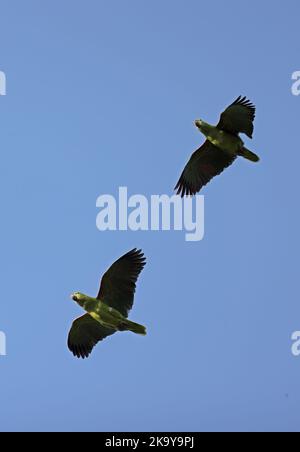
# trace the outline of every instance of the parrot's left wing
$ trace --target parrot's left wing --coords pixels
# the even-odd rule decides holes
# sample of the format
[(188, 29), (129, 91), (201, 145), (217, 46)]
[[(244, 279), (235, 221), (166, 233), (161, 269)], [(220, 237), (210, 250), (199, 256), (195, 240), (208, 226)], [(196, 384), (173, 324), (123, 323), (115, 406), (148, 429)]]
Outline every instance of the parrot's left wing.
[(220, 120), (217, 126), (218, 129), (223, 130), (232, 134), (237, 135), (240, 133), (244, 133), (250, 138), (252, 138), (254, 127), (253, 123), (255, 118), (256, 109), (254, 105), (245, 97), (239, 96), (222, 114)]
[(98, 342), (115, 333), (115, 330), (110, 329), (104, 327), (90, 316), (89, 314), (85, 314), (85, 315), (75, 320), (71, 328), (68, 339), (68, 348), (76, 357), (81, 358), (87, 358), (90, 354)]
[(100, 289), (97, 298), (109, 306), (117, 310), (127, 318), (129, 312), (133, 305), (135, 291), (136, 289), (136, 283), (138, 278), (146, 263), (146, 260), (141, 250), (134, 249), (116, 261), (104, 275), (102, 279)]
[(182, 174), (175, 188), (177, 191), (177, 195), (181, 195), (181, 197), (194, 195), (200, 191), (211, 179), (220, 174), (233, 163), (236, 157), (223, 152), (207, 140), (192, 156), (186, 165)]

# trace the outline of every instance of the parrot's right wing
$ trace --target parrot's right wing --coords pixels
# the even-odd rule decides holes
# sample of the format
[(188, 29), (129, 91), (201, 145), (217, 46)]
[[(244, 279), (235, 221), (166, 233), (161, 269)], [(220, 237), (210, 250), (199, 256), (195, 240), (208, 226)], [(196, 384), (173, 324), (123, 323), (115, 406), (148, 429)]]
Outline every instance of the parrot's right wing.
[(90, 316), (89, 314), (85, 314), (85, 315), (75, 320), (71, 328), (68, 339), (68, 348), (76, 357), (81, 358), (87, 358), (90, 354), (98, 342), (115, 333), (115, 330), (104, 327)]
[(107, 305), (119, 311), (123, 316), (128, 317), (128, 314), (133, 305), (135, 290), (136, 292), (136, 283), (138, 278), (146, 263), (146, 260), (142, 251), (140, 250), (134, 249), (116, 261), (104, 275), (102, 279), (100, 289), (97, 298)]
[(256, 110), (255, 106), (245, 97), (239, 96), (222, 114), (219, 123), (216, 128), (218, 128), (232, 134), (237, 135), (240, 133), (244, 133), (250, 138), (252, 138), (254, 127), (253, 123), (255, 118)]

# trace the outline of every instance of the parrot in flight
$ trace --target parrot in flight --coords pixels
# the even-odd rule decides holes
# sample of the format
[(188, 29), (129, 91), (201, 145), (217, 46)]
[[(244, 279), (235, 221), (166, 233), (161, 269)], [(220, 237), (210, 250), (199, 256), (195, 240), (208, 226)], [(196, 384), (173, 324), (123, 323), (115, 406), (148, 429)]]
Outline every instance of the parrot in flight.
[(175, 188), (181, 197), (188, 195), (192, 196), (199, 192), (202, 188), (216, 176), (220, 174), (235, 161), (238, 155), (253, 162), (257, 162), (260, 160), (258, 156), (246, 148), (239, 134), (243, 133), (252, 139), (256, 109), (254, 105), (245, 97), (239, 96), (222, 114), (217, 126), (213, 126), (201, 120), (196, 120), (195, 125), (202, 133), (206, 138), (205, 142), (192, 156), (185, 168)]
[(128, 320), (128, 315), (133, 305), (137, 279), (146, 264), (146, 260), (142, 251), (134, 249), (116, 261), (103, 276), (99, 292), (97, 298), (93, 298), (78, 292), (71, 295), (71, 298), (81, 307), (86, 311), (86, 314), (75, 320), (71, 328), (68, 339), (68, 348), (76, 357), (85, 359), (89, 356), (98, 342), (113, 334), (118, 331), (130, 331), (137, 334), (146, 335), (146, 327)]

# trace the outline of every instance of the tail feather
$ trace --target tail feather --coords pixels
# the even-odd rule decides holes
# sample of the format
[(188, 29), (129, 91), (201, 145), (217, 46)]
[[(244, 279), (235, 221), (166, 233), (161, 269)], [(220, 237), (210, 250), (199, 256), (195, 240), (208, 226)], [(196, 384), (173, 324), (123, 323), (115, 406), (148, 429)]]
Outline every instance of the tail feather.
[(136, 334), (142, 335), (146, 335), (147, 334), (146, 329), (146, 327), (137, 323), (136, 323), (129, 320), (125, 320), (127, 321), (123, 321), (119, 328), (120, 331), (130, 331)]
[(256, 154), (244, 147), (244, 148), (240, 149), (242, 150), (238, 153), (238, 155), (243, 157), (253, 162), (259, 162), (260, 160), (260, 159)]

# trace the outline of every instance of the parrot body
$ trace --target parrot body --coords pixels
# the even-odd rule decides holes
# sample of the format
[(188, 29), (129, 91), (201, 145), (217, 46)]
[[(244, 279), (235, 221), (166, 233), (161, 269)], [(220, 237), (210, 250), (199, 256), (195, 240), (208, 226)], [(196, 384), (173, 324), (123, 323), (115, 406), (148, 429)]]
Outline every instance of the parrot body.
[(108, 306), (102, 301), (88, 296), (80, 293), (74, 293), (72, 297), (91, 317), (104, 327), (112, 329), (116, 331), (131, 331), (137, 334), (146, 335), (146, 328), (142, 325), (132, 322), (125, 318), (120, 312), (113, 308)]
[(195, 123), (196, 127), (205, 135), (209, 142), (221, 150), (235, 156), (243, 147), (244, 143), (239, 136), (235, 136), (230, 134), (225, 131), (221, 130), (216, 127), (202, 121), (198, 120)]
[(259, 162), (259, 157), (251, 151), (244, 147), (244, 143), (238, 134), (243, 133), (252, 138), (254, 127), (255, 112), (256, 112), (255, 106), (245, 97), (240, 96), (223, 112), (217, 126), (213, 126), (201, 120), (196, 120), (195, 125), (206, 137), (205, 143), (197, 150), (193, 154), (185, 167), (175, 188), (177, 194), (183, 196), (191, 196), (197, 193), (216, 176), (220, 174), (233, 163), (240, 156), (252, 162)]

